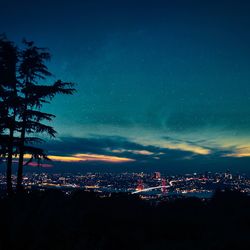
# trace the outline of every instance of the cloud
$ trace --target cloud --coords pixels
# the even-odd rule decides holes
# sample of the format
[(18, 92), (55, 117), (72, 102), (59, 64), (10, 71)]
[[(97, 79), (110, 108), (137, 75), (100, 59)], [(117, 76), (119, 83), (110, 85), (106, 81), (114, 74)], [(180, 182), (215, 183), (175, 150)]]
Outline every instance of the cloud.
[[(56, 140), (49, 141), (43, 146), (48, 150), (48, 154), (52, 160), (53, 171), (95, 171), (99, 172), (126, 171), (148, 171), (152, 172), (157, 170), (170, 173), (177, 173), (195, 171), (208, 171), (206, 170), (216, 171), (228, 169), (246, 169), (249, 163), (248, 157), (238, 157), (242, 156), (246, 156), (246, 149), (238, 149), (232, 146), (228, 148), (206, 146), (206, 141), (202, 140), (190, 141), (173, 137), (166, 137), (160, 138), (160, 143), (145, 143), (135, 142), (125, 137), (113, 136), (90, 135), (86, 138), (63, 137)], [(246, 160), (241, 160), (243, 158)]]
[(196, 154), (205, 155), (207, 155), (211, 153), (211, 150), (209, 149), (198, 146), (192, 145), (186, 143), (172, 144), (166, 143), (164, 146), (169, 149), (178, 149), (184, 151), (188, 151), (192, 152)]
[(243, 153), (243, 149), (240, 150), (235, 147), (231, 146), (229, 148), (217, 147), (213, 145), (214, 147), (210, 146), (206, 140), (197, 140), (192, 141), (166, 136), (162, 137), (159, 141), (155, 141), (150, 144), (141, 143), (132, 141), (127, 138), (118, 136), (91, 135), (86, 138), (63, 137), (58, 140), (52, 140), (46, 143), (44, 147), (48, 150), (48, 154), (52, 156), (51, 159), (68, 162), (72, 161), (73, 162), (93, 161), (94, 160), (98, 161), (115, 162), (120, 160), (112, 157), (119, 157), (121, 162), (141, 161), (150, 161), (167, 157), (167, 159), (191, 159), (198, 156), (216, 157), (229, 156), (233, 156), (237, 153)]
[(121, 154), (150, 155), (158, 152), (159, 148), (152, 146), (145, 146), (138, 143), (133, 142), (124, 137), (114, 136), (109, 136), (91, 135), (86, 138), (66, 137), (62, 137), (58, 140), (52, 140), (47, 142), (44, 146), (50, 154), (61, 155), (65, 155), (69, 156), (69, 155), (81, 153), (90, 154), (101, 154), (106, 155), (109, 151), (114, 155)]
[(115, 150), (111, 150), (111, 152), (116, 153), (122, 153), (127, 152), (140, 155), (153, 155), (154, 153), (147, 150), (136, 150), (120, 149), (113, 149)]
[(212, 150), (209, 148), (202, 145), (201, 146), (201, 142), (203, 145), (205, 141), (197, 141), (199, 142), (191, 141), (187, 140), (187, 141), (175, 138), (169, 137), (169, 136), (162, 137), (168, 142), (161, 145), (169, 149), (179, 149), (179, 150), (192, 152), (196, 154), (204, 155), (208, 155), (212, 153)]
[(86, 138), (63, 137), (58, 140), (49, 141), (43, 146), (46, 148), (51, 159), (55, 161), (68, 162), (87, 162), (92, 161), (107, 162), (120, 163), (124, 162), (128, 163), (135, 162), (149, 162), (161, 159), (165, 156), (169, 159), (176, 159), (189, 156), (191, 156), (195, 153), (188, 148), (176, 146), (161, 147), (154, 145), (144, 145), (130, 140), (124, 137), (114, 136), (109, 136), (91, 135), (90, 137)]
[(89, 154), (75, 154), (71, 156), (63, 156), (49, 155), (49, 157), (50, 159), (55, 161), (70, 162), (78, 162), (95, 161), (106, 162), (113, 163), (117, 163), (130, 162), (135, 161), (134, 159), (122, 157), (113, 156), (107, 155)]
[(234, 157), (238, 158), (243, 157), (250, 157), (250, 147), (236, 147), (234, 151), (232, 152), (231, 152), (224, 154), (224, 157)]

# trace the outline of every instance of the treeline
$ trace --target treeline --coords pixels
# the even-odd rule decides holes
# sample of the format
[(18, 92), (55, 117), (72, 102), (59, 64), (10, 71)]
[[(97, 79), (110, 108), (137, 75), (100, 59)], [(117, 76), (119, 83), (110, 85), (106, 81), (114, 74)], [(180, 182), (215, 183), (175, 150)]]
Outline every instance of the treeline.
[(41, 160), (48, 159), (46, 152), (40, 147), (35, 146), (44, 141), (38, 136), (44, 134), (55, 138), (56, 132), (53, 127), (48, 125), (48, 122), (52, 121), (55, 115), (44, 112), (42, 110), (43, 105), (49, 103), (58, 94), (71, 94), (75, 91), (73, 82), (65, 82), (58, 80), (51, 84), (47, 82), (52, 75), (45, 64), (50, 60), (51, 56), (48, 49), (38, 47), (32, 42), (24, 40), (20, 48), (13, 42), (8, 40), (5, 35), (1, 35), (0, 38), (0, 159), (2, 164), (6, 164), (7, 195), (13, 194), (12, 171), (13, 160), (15, 156), (18, 160), (16, 191), (22, 191), (23, 167), (35, 159), (39, 165)]
[(218, 191), (211, 200), (205, 202), (197, 198), (178, 199), (153, 205), (143, 201), (134, 195), (114, 194), (107, 198), (101, 198), (95, 193), (87, 193), (79, 190), (69, 196), (57, 190), (51, 190), (43, 192), (22, 193), (0, 200), (0, 213), (1, 229), (5, 229), (0, 235), (0, 249), (31, 250), (98, 250), (124, 250), (157, 250), (161, 249), (188, 250), (218, 250), (235, 249), (240, 250), (249, 249), (250, 241), (249, 235), (250, 231), (250, 198), (244, 194), (230, 191), (224, 192)]

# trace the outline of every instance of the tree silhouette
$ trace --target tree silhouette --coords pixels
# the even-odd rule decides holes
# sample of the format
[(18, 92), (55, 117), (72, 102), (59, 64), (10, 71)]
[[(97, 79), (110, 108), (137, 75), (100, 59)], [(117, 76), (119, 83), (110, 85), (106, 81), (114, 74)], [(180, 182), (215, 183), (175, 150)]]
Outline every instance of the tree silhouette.
[[(7, 40), (5, 36), (1, 36), (0, 41), (0, 140), (1, 150), (0, 152), (2, 156), (6, 156), (7, 158), (6, 178), (7, 184), (7, 193), (10, 194), (12, 193), (12, 182), (11, 178), (12, 172), (12, 164), (14, 144), (14, 134), (16, 127), (16, 119), (18, 102), (17, 89), (18, 89), (17, 72), (18, 52), (16, 46), (11, 42)], [(5, 130), (9, 130), (4, 134)]]
[[(47, 49), (36, 47), (33, 42), (28, 42), (24, 40), (24, 48), (20, 49), (18, 48), (4, 36), (0, 36), (0, 41), (0, 157), (5, 158), (7, 166), (6, 170), (7, 188), (7, 193), (12, 194), (12, 169), (13, 155), (18, 156), (17, 191), (22, 190), (23, 170), (23, 166), (28, 165), (31, 161), (36, 160), (39, 164), (42, 159), (49, 160), (44, 150), (33, 145), (44, 141), (36, 135), (45, 134), (55, 138), (56, 132), (53, 127), (46, 124), (54, 119), (55, 115), (40, 111), (44, 103), (50, 103), (54, 96), (58, 94), (71, 94), (75, 91), (73, 83), (63, 82), (60, 79), (52, 84), (45, 83), (45, 80), (52, 75), (47, 68), (46, 63), (50, 58), (50, 54)], [(25, 154), (29, 155), (29, 158), (25, 163), (24, 158)]]
[(38, 83), (42, 80), (44, 81), (52, 75), (49, 71), (45, 63), (50, 59), (50, 55), (47, 49), (36, 47), (33, 42), (24, 41), (25, 49), (20, 54), (20, 62), (19, 72), (21, 84), (21, 94), (22, 100), (19, 114), (20, 131), (19, 154), (17, 184), (17, 190), (22, 190), (23, 171), (24, 161), (24, 153), (32, 152), (32, 156), (28, 162), (29, 162), (34, 158), (39, 160), (44, 159), (48, 159), (43, 151), (39, 148), (34, 148), (31, 144), (43, 142), (41, 138), (29, 136), (33, 134), (45, 134), (55, 138), (56, 132), (53, 127), (46, 124), (46, 122), (50, 122), (55, 116), (52, 114), (42, 112), (41, 109), (44, 103), (50, 103), (54, 96), (58, 94), (72, 94), (75, 90), (73, 87), (74, 83), (62, 82), (60, 79), (53, 84), (48, 84)]

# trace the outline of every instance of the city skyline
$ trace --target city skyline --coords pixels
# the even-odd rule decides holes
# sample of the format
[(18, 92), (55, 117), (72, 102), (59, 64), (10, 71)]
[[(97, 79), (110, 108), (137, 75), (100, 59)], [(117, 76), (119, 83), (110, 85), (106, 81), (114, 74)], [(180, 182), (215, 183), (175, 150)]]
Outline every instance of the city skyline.
[(51, 82), (59, 78), (77, 83), (77, 93), (72, 97), (56, 97), (52, 104), (45, 107), (44, 111), (53, 113), (57, 116), (53, 124), (58, 132), (56, 140), (48, 140), (43, 146), (48, 152), (54, 162), (46, 162), (44, 166), (54, 165), (55, 169), (65, 169), (114, 171), (157, 170), (168, 172), (213, 171), (229, 169), (235, 172), (249, 172), (250, 154), (250, 84), (249, 61), (250, 51), (249, 16), (250, 4), (246, 1), (156, 1), (122, 1), (118, 3), (114, 1), (56, 1), (12, 1), (2, 1), (0, 13), (1, 32), (5, 32), (8, 38), (19, 44), (24, 37), (42, 47), (48, 47), (52, 55), (52, 59), (48, 65), (53, 75)]

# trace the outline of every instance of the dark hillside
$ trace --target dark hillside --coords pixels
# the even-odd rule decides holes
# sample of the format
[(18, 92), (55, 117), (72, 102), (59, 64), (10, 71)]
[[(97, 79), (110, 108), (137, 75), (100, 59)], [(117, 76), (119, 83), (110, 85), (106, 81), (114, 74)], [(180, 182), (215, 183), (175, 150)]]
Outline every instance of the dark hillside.
[(230, 192), (217, 192), (211, 201), (205, 202), (195, 198), (183, 199), (162, 203), (156, 206), (140, 200), (136, 196), (124, 195), (114, 195), (109, 198), (100, 198), (94, 193), (76, 192), (70, 196), (66, 196), (59, 191), (51, 190), (50, 191), (16, 195), (12, 198), (2, 198), (1, 203), (1, 249), (30, 250), (40, 250), (49, 249), (53, 250), (80, 249), (191, 249), (247, 249), (250, 244), (250, 198), (240, 193)]

